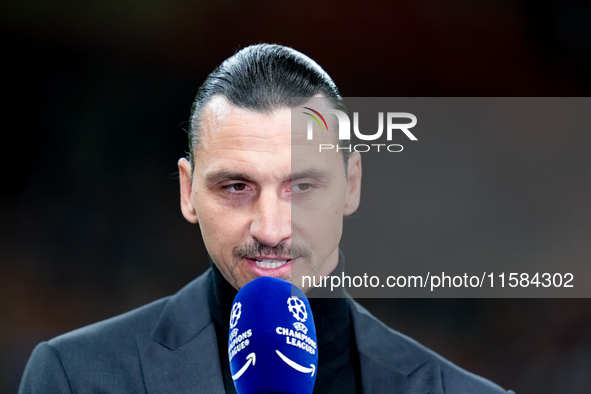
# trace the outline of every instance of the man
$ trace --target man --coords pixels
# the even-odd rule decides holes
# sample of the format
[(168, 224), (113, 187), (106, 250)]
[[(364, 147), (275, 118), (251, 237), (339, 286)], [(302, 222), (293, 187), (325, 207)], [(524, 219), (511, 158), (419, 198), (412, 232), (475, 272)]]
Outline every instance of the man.
[[(228, 59), (209, 76), (197, 94), (191, 113), (189, 133), (190, 147), (189, 158), (179, 160), (179, 166), (182, 213), (189, 222), (199, 224), (206, 247), (213, 263), (211, 268), (176, 294), (120, 316), (74, 331), (38, 345), (28, 363), (20, 388), (20, 393), (235, 393), (227, 356), (228, 324), (232, 300), (239, 289), (253, 279), (262, 276), (280, 277), (302, 287), (301, 276), (339, 274), (344, 268), (344, 259), (339, 253), (343, 216), (353, 213), (360, 203), (361, 161), (358, 153), (349, 154), (347, 149), (318, 154), (303, 133), (293, 132), (291, 110), (307, 106), (313, 100), (334, 109), (345, 110), (336, 87), (328, 75), (312, 60), (289, 48), (273, 45), (258, 45), (246, 48)], [(461, 369), (410, 339), (384, 326), (353, 300), (342, 293), (340, 298), (310, 298), (317, 330), (319, 362), (315, 393), (504, 393), (501, 388)], [(335, 142), (336, 134), (323, 133), (313, 142)], [(319, 289), (302, 288), (311, 295)]]

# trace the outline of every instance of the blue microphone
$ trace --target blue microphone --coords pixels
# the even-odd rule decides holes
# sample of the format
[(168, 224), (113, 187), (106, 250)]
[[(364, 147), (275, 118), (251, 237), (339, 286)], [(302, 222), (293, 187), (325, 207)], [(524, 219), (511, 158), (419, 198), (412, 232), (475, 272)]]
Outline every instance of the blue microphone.
[(235, 297), (230, 318), (230, 331), (228, 345), (228, 352), (232, 377), (238, 394), (312, 394), (317, 374), (318, 354), (317, 340), (313, 316), (308, 300), (300, 289), (288, 282), (280, 279), (268, 277), (260, 277), (246, 284)]

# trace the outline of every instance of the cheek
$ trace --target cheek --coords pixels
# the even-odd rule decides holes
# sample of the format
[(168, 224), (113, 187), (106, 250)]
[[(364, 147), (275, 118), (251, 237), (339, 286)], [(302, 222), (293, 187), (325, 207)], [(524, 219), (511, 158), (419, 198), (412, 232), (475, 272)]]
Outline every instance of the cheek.
[(336, 202), (330, 202), (314, 209), (315, 210), (297, 209), (292, 209), (292, 235), (295, 242), (299, 238), (306, 244), (310, 246), (316, 245), (321, 249), (333, 247), (340, 239), (342, 228), (343, 207)]
[(203, 239), (210, 253), (221, 254), (231, 250), (239, 244), (243, 228), (241, 217), (235, 211), (228, 209), (221, 209), (217, 204), (207, 203), (210, 201), (201, 201), (197, 200), (197, 214), (199, 219), (199, 223)]
[(338, 184), (325, 191), (318, 194), (318, 197), (301, 204), (297, 203), (293, 204), (291, 209), (293, 225), (300, 229), (302, 229), (307, 233), (320, 233), (331, 230), (333, 227), (337, 231), (341, 225), (344, 209), (346, 189), (344, 184)]
[(343, 209), (342, 205), (337, 204), (333, 202), (331, 205), (332, 211), (333, 211), (333, 215), (339, 217), (339, 216), (343, 216)]

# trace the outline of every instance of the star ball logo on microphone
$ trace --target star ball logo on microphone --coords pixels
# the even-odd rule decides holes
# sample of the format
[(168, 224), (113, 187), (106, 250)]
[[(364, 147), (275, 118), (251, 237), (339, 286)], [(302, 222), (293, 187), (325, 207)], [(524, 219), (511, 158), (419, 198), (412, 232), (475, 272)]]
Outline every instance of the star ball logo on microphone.
[(238, 302), (233, 305), (231, 313), (230, 322), (230, 329), (234, 328), (237, 324), (242, 312), (241, 313), (241, 308), (242, 306), (240, 302)]
[(287, 302), (288, 306), (288, 310), (293, 314), (293, 317), (299, 321), (304, 322), (307, 320), (308, 315), (305, 306), (304, 302), (297, 297), (293, 296), (288, 298)]
[[(386, 118), (386, 137), (387, 141), (392, 141), (393, 131), (400, 130), (412, 141), (418, 140), (409, 129), (413, 128), (417, 123), (417, 117), (411, 113), (403, 112), (387, 112), (385, 117), (383, 112), (378, 112), (378, 130), (373, 134), (363, 134), (359, 128), (359, 112), (353, 112), (353, 131), (356, 137), (363, 141), (374, 141), (380, 138), (384, 132), (384, 118)], [(344, 112), (336, 109), (328, 108), (319, 111), (309, 107), (301, 107), (311, 112), (302, 112), (312, 118), (307, 121), (307, 140), (313, 140), (313, 136), (314, 120), (318, 125), (321, 131), (328, 131), (328, 125), (322, 113), (335, 115), (337, 119), (339, 132), (338, 133), (338, 140), (351, 140), (351, 123), (348, 115)], [(356, 152), (362, 153), (371, 151), (384, 152), (402, 152), (403, 148), (402, 144), (386, 144), (375, 143), (367, 144), (363, 143), (349, 146), (342, 146), (330, 144), (319, 144), (319, 152), (330, 150)], [(409, 119), (410, 123), (395, 123), (394, 119)]]

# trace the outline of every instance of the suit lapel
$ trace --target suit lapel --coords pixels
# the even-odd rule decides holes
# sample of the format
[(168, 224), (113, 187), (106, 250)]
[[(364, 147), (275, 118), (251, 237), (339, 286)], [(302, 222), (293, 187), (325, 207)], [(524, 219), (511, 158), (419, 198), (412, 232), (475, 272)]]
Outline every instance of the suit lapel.
[(216, 336), (207, 301), (207, 292), (210, 270), (209, 270), (168, 299), (159, 320), (149, 336), (138, 336), (137, 341), (143, 375), (147, 393), (152, 394), (161, 393), (190, 394), (206, 393), (210, 394), (225, 393), (218, 353)]
[(439, 364), (434, 360), (430, 352), (421, 345), (384, 325), (353, 299), (349, 299), (351, 310), (356, 341), (359, 354), (363, 393), (422, 394), (443, 394), (440, 378)]

